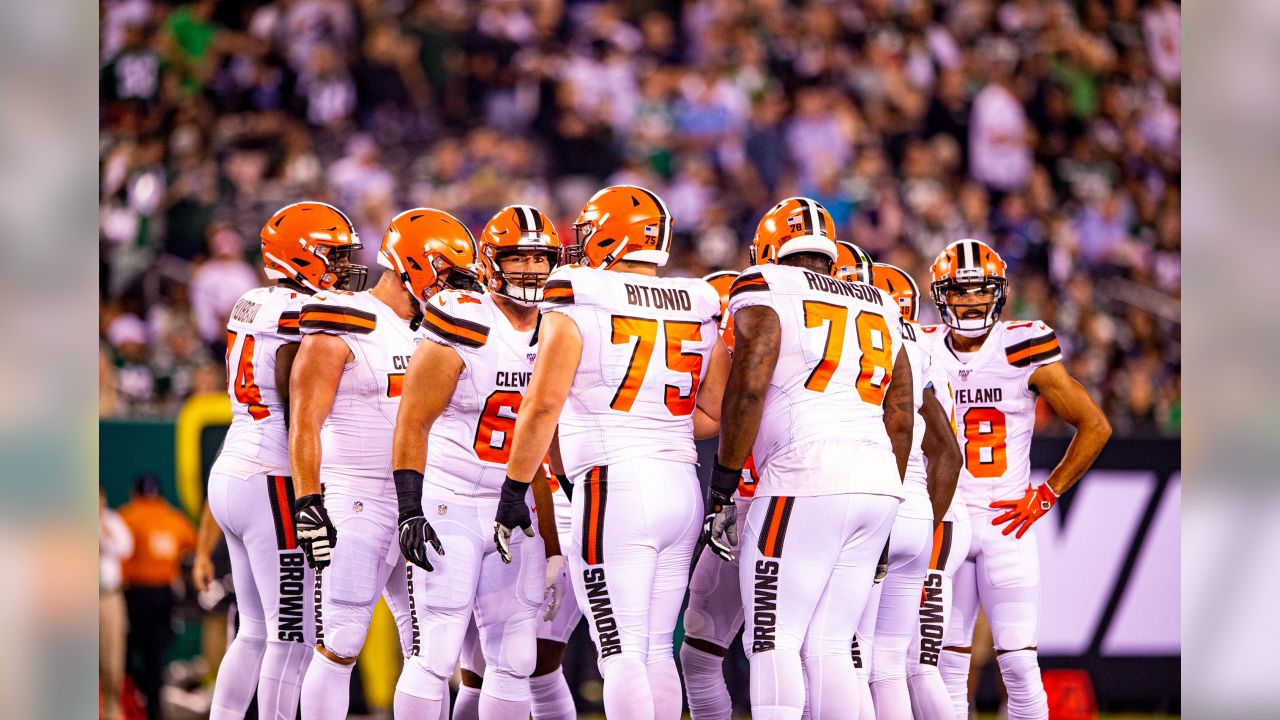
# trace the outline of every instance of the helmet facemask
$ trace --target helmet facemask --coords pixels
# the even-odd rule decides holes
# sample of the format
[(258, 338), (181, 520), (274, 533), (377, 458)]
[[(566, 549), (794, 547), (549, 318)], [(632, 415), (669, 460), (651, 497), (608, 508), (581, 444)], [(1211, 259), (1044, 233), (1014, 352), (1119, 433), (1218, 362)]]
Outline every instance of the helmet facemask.
[(369, 267), (363, 265), (352, 263), (350, 259), (354, 251), (362, 248), (361, 244), (356, 243), (348, 245), (335, 247), (331, 246), (321, 246), (316, 249), (316, 254), (323, 258), (326, 263), (328, 270), (325, 277), (332, 276), (333, 280), (331, 287), (335, 289), (356, 292), (364, 290), (367, 285)]
[[(986, 275), (977, 281), (963, 282), (944, 280), (933, 283), (932, 292), (935, 303), (943, 320), (956, 334), (967, 337), (980, 337), (986, 334), (998, 321), (1007, 297), (1007, 279)], [(952, 302), (960, 297), (973, 296), (982, 293), (988, 293), (991, 300), (959, 303)]]
[[(555, 269), (560, 252), (553, 248), (511, 248), (495, 253), (491, 263), (493, 271), (493, 277), (489, 279), (489, 287), (497, 294), (520, 305), (528, 307), (533, 306), (542, 301), (545, 284), (551, 272)], [(547, 272), (535, 271), (514, 272), (503, 269), (503, 262), (515, 256), (533, 257), (540, 255), (547, 259)]]
[(565, 244), (561, 251), (561, 263), (566, 265), (582, 263), (585, 257), (585, 250), (586, 244), (599, 228), (593, 221), (584, 221), (572, 224), (575, 240), (574, 244)]

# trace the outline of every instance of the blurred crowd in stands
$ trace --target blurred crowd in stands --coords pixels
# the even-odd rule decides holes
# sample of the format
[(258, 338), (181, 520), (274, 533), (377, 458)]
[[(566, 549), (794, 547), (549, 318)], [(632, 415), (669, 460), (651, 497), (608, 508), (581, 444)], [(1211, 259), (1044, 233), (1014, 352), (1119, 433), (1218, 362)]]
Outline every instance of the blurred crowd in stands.
[[(991, 243), (1010, 264), (1012, 296), (1004, 318), (1042, 318), (1057, 330), (1073, 373), (1100, 399), (1120, 435), (1178, 435), (1180, 428), (1180, 5), (1169, 0), (692, 0), (593, 2), (566, 0), (292, 0), (253, 1), (101, 0), (100, 409), (103, 417), (170, 415), (191, 392), (220, 391), (225, 381), (223, 323), (237, 295), (261, 282), (256, 233), (275, 208), (300, 199), (326, 199), (350, 214), (364, 243), (363, 262), (373, 266), (385, 225), (398, 210), (424, 205), (449, 210), (477, 231), (495, 210), (514, 201), (536, 205), (555, 219), (563, 237), (584, 200), (605, 184), (634, 183), (654, 189), (672, 209), (678, 241), (666, 274), (694, 275), (747, 265), (747, 246), (760, 215), (778, 200), (797, 193), (818, 199), (833, 213), (841, 237), (912, 271), (927, 295), (929, 262), (948, 242), (970, 236)], [(1046, 415), (1042, 430), (1062, 429)], [(938, 317), (927, 301), (923, 321)]]

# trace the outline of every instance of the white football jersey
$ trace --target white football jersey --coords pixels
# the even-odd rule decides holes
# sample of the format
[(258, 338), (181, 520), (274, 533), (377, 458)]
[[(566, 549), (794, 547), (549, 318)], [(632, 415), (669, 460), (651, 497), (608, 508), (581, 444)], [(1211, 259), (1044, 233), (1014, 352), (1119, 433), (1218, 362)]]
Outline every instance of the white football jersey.
[(930, 348), (934, 364), (945, 371), (954, 391), (956, 431), (964, 462), (958, 488), (970, 510), (990, 511), (989, 504), (997, 500), (1018, 499), (1024, 495), (1030, 479), (1030, 448), (1035, 422), (1036, 395), (1029, 385), (1030, 375), (1041, 366), (1062, 360), (1058, 342), (1052, 329), (1041, 321), (998, 322), (978, 351), (963, 362), (951, 348), (946, 326), (921, 327), (921, 341)]
[(439, 293), (427, 304), (423, 326), (429, 330), (425, 338), (452, 348), (465, 364), (449, 404), (433, 425), (429, 436), (425, 481), (454, 493), (470, 497), (498, 498), (503, 483), (517, 414), (537, 356), (533, 330), (517, 331), (495, 303), (492, 295), (453, 291)]
[(289, 475), (288, 434), (284, 418), (286, 412), (275, 381), (276, 353), (285, 344), (299, 342), (299, 310), (309, 296), (277, 285), (249, 290), (234, 305), (227, 326), (227, 387), (234, 416), (219, 455), (254, 462), (269, 474)]
[[(781, 336), (778, 360), (766, 395), (760, 427), (752, 450), (761, 478), (755, 494), (759, 496), (828, 494), (842, 492), (871, 492), (901, 496), (902, 488), (888, 435), (884, 427), (882, 404), (901, 342), (900, 310), (888, 295), (868, 284), (844, 282), (797, 267), (768, 264), (746, 269), (733, 284), (727, 311), (735, 315), (744, 308), (761, 305), (772, 308), (779, 318)], [(848, 476), (819, 473), (805, 478), (770, 472), (770, 463), (796, 445), (826, 439), (839, 441), (847, 448)]]
[(426, 334), (425, 329), (410, 330), (410, 324), (369, 292), (326, 291), (315, 295), (300, 311), (299, 326), (303, 334), (328, 333), (342, 338), (355, 358), (344, 369), (332, 408), (321, 432), (322, 453), (320, 480), (326, 486), (352, 486), (358, 483), (364, 493), (374, 490), (394, 499), (395, 490), (391, 472), (392, 442), (405, 371), (414, 349)]
[(590, 469), (640, 457), (697, 463), (692, 424), (698, 387), (717, 339), (720, 309), (718, 293), (702, 279), (662, 278), (576, 266), (559, 267), (548, 280), (541, 311), (562, 313), (575, 321), (583, 339), (581, 361), (559, 421), (560, 450), (567, 475), (576, 480)]

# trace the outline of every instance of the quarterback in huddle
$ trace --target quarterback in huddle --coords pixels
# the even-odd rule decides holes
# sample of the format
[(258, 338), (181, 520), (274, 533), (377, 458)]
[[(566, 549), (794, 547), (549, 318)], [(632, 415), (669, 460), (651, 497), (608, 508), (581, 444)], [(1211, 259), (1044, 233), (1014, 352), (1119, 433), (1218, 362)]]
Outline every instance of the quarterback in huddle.
[[(659, 277), (671, 254), (674, 220), (665, 201), (647, 188), (615, 184), (587, 199), (564, 241), (547, 213), (528, 204), (502, 207), (475, 237), (462, 221), (441, 210), (417, 207), (394, 216), (379, 246), (380, 279), (365, 291), (367, 269), (349, 262), (360, 241), (341, 210), (308, 201), (281, 208), (261, 231), (265, 269), (276, 285), (251, 291), (238, 301), (227, 327), (228, 390), (235, 417), (210, 476), (203, 547), (225, 532), (242, 619), (215, 684), (212, 718), (242, 718), (256, 693), (260, 717), (334, 720), (348, 716), (350, 681), (380, 597), (395, 617), (404, 663), (394, 694), (395, 717), (564, 720), (578, 715), (559, 663), (570, 636), (584, 618), (597, 656), (608, 718), (677, 720), (687, 703), (694, 720), (730, 718), (733, 710), (721, 663), (741, 628), (753, 718), (967, 719), (970, 646), (979, 607), (987, 612), (1013, 720), (1048, 720), (1037, 656), (1040, 584), (1035, 524), (1090, 467), (1111, 433), (1102, 411), (1064, 368), (1056, 335), (1043, 321), (1000, 321), (1009, 291), (1003, 259), (976, 239), (951, 243), (932, 264), (929, 291), (943, 324), (919, 325), (922, 292), (913, 276), (838, 238), (830, 212), (810, 197), (788, 197), (762, 215), (750, 244), (751, 267), (697, 278)], [(1030, 483), (1030, 445), (1039, 398), (1077, 431), (1063, 458), (1044, 483)], [(719, 437), (708, 490), (699, 482), (696, 441)], [(673, 637), (682, 617), (687, 634), (677, 671)], [(462, 683), (451, 703), (449, 681), (460, 668)], [(212, 573), (206, 561), (195, 570), (198, 584)]]

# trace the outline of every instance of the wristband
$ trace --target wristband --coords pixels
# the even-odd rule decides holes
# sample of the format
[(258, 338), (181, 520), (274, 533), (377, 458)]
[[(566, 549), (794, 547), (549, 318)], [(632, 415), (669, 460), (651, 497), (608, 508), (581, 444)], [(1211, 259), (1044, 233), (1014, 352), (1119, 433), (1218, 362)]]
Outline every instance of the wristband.
[(393, 471), (399, 510), (399, 523), (409, 518), (423, 516), (422, 499), (424, 477), (423, 473), (409, 469), (399, 469)]
[(518, 502), (523, 503), (530, 484), (530, 483), (515, 480), (507, 475), (501, 488), (500, 499), (504, 502)]
[(711, 478), (711, 491), (726, 497), (730, 496), (736, 489), (741, 481), (742, 468), (734, 469), (721, 465), (717, 457), (713, 463), (713, 470)]

